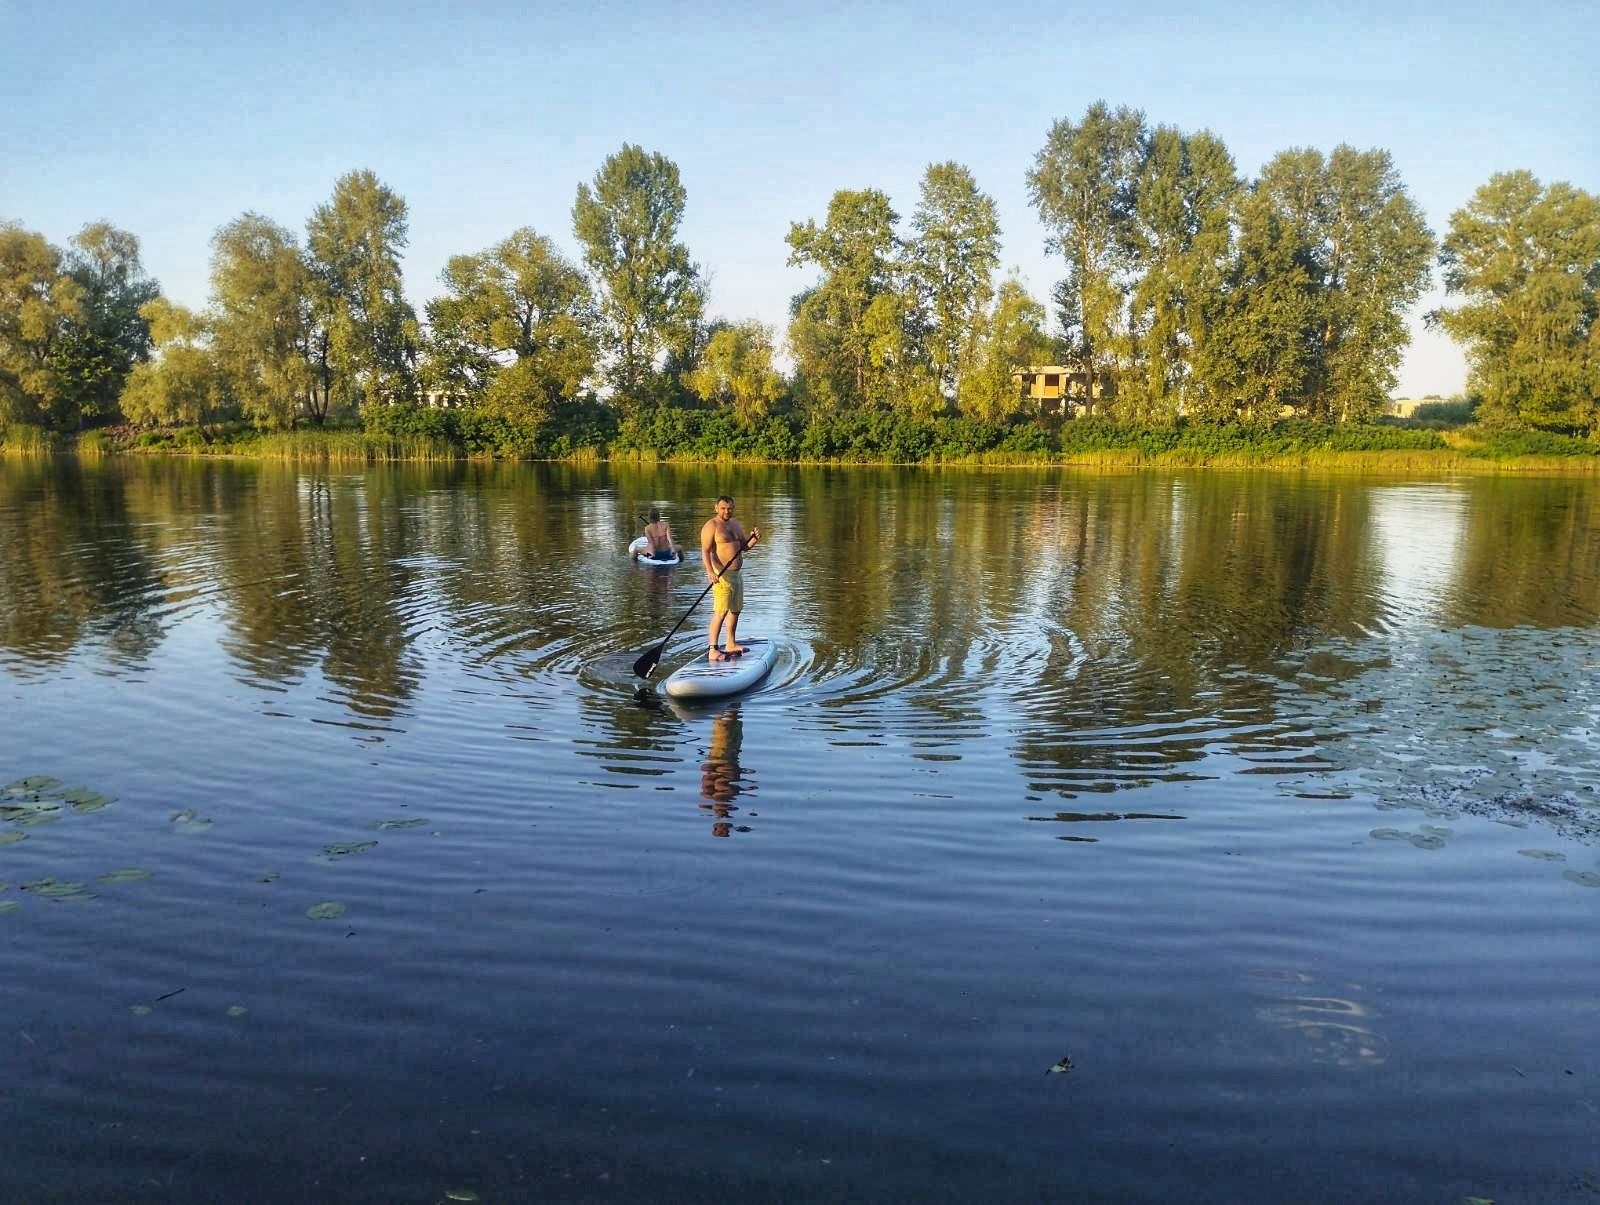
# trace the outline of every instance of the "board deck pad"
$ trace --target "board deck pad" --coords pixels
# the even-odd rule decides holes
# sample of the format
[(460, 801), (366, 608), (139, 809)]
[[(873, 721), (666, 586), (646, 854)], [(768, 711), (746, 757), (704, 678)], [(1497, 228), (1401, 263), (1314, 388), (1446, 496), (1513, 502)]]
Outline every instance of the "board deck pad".
[(775, 652), (772, 642), (763, 638), (746, 638), (739, 641), (748, 650), (741, 656), (730, 661), (710, 662), (704, 650), (697, 658), (676, 670), (666, 679), (663, 688), (668, 696), (682, 699), (723, 697), (748, 689), (758, 683), (771, 669)]
[[(636, 559), (636, 563), (652, 567), (672, 567), (681, 563), (682, 557), (676, 554), (669, 560), (657, 560), (642, 554)], [(627, 549), (630, 555), (635, 551), (647, 552), (649, 546), (647, 537), (641, 536), (632, 541)]]

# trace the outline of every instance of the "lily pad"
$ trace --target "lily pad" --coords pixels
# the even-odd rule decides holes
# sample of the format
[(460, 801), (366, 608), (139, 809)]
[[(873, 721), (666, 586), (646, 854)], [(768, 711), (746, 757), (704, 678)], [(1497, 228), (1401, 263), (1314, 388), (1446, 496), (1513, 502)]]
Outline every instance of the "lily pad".
[(1444, 838), (1430, 833), (1422, 833), (1414, 835), (1410, 835), (1408, 839), (1413, 846), (1424, 849), (1439, 849), (1444, 847), (1446, 843)]
[(346, 906), (339, 902), (326, 901), (309, 907), (304, 914), (308, 917), (314, 919), (334, 919), (345, 914)]
[(0, 833), (0, 846), (12, 844), (25, 840), (27, 838), (27, 834), (15, 831), (4, 831)]
[(1376, 828), (1369, 833), (1369, 837), (1379, 840), (1395, 840), (1399, 841), (1408, 840), (1410, 835), (1402, 830), (1391, 828)]
[(4, 901), (0, 903), (0, 915), (8, 914), (19, 911), (21, 907), (20, 903), (16, 901)]
[(175, 832), (186, 832), (191, 833), (201, 831), (211, 826), (214, 822), (209, 818), (200, 816), (195, 809), (186, 809), (170, 815), (169, 820)]
[(21, 890), (58, 900), (94, 898), (82, 883), (57, 881), (50, 877), (21, 885)]
[(248, 1008), (240, 1005), (232, 1005), (226, 1010), (226, 1014), (230, 1017), (242, 1017), (248, 1013)]
[(17, 791), (22, 792), (41, 792), (52, 791), (63, 786), (60, 780), (47, 776), (30, 776), (16, 781), (10, 784), (5, 788), (7, 792)]
[(341, 857), (359, 853), (369, 850), (379, 843), (375, 840), (361, 842), (328, 844), (323, 847), (324, 854), (330, 857)]
[(1600, 887), (1600, 874), (1588, 871), (1568, 870), (1562, 873), (1565, 879), (1586, 887)]
[(469, 1189), (449, 1189), (445, 1195), (446, 1200), (457, 1202), (477, 1202), (481, 1199), (477, 1193)]
[(63, 800), (70, 804), (75, 812), (86, 813), (100, 810), (116, 801), (115, 797), (92, 791), (85, 788), (74, 788), (62, 795)]
[(97, 882), (109, 884), (117, 884), (138, 881), (150, 878), (152, 871), (140, 868), (125, 868), (110, 872), (97, 878)]
[(398, 830), (419, 827), (423, 826), (429, 822), (427, 818), (406, 818), (402, 819), (387, 819), (374, 822), (370, 827), (382, 831)]
[(129, 1005), (129, 1011), (135, 1015), (149, 1015), (154, 1011), (150, 1006), (141, 1004)]
[(1517, 852), (1523, 856), (1535, 859), (1555, 862), (1566, 860), (1565, 854), (1557, 851), (1542, 849), (1522, 849)]

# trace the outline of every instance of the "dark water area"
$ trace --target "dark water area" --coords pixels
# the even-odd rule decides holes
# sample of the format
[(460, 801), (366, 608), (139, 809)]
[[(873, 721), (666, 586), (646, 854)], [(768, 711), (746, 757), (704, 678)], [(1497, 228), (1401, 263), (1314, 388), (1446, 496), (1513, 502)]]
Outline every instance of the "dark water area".
[[(1600, 1200), (1600, 484), (1566, 479), (1389, 480), (1340, 476), (454, 465), (347, 472), (168, 460), (0, 464), (0, 819), (0, 1201), (339, 1201)], [(768, 537), (749, 560), (742, 633), (779, 642), (777, 667), (757, 689), (720, 706), (687, 708), (638, 687), (629, 667), (702, 592), (701, 570), (636, 567), (622, 551), (655, 504), (688, 542), (721, 491)], [(664, 656), (658, 680), (704, 645), (704, 604)]]

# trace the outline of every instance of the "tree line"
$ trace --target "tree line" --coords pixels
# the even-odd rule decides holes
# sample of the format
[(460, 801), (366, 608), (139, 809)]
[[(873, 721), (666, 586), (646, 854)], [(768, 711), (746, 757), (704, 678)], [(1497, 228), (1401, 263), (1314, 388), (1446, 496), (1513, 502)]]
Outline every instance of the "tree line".
[(665, 156), (626, 144), (577, 189), (570, 218), (581, 261), (568, 260), (549, 236), (524, 226), (487, 249), (451, 257), (421, 315), (404, 298), (402, 261), (410, 230), (406, 201), (368, 170), (344, 175), (298, 233), (252, 211), (222, 226), (211, 239), (210, 301), (198, 312), (169, 301), (141, 265), (137, 237), (103, 222), (86, 226), (64, 249), (15, 223), (0, 224), (0, 418), (60, 431), (117, 421), (208, 429), (233, 419), (273, 431), (447, 399), (508, 430), (539, 430), (580, 411), (633, 421), (663, 408), (718, 409), (740, 424), (782, 413), (824, 422), (879, 411), (916, 423), (951, 417), (1005, 425), (1027, 413), (1014, 371), (1027, 364), (1068, 366), (1082, 407), (1114, 422), (1148, 427), (1269, 422), (1284, 416), (1326, 424), (1365, 423), (1383, 412), (1407, 338), (1405, 315), (1427, 289), (1436, 260), (1452, 303), (1427, 316), (1466, 349), (1479, 421), (1497, 428), (1600, 434), (1600, 198), (1566, 183), (1543, 184), (1527, 172), (1498, 173), (1479, 188), (1437, 243), (1386, 150), (1290, 148), (1244, 179), (1219, 136), (1149, 123), (1140, 111), (1096, 102), (1078, 119), (1055, 122), (1026, 174), (1028, 193), (1063, 272), (1046, 305), (1000, 269), (997, 205), (961, 163), (929, 165), (908, 220), (881, 189), (839, 189), (823, 214), (790, 223), (787, 263), (814, 270), (814, 282), (792, 299), (787, 331), (707, 315), (707, 277), (680, 237), (687, 199), (677, 166)]

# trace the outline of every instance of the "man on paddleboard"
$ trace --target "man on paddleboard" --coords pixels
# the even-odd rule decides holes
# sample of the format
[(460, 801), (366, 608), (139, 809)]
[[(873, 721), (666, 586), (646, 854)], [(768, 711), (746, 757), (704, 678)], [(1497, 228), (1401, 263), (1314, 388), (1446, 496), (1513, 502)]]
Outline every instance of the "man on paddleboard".
[[(730, 496), (722, 495), (716, 499), (714, 516), (706, 521), (701, 532), (702, 560), (712, 587), (713, 610), (708, 631), (708, 659), (714, 662), (728, 660), (746, 651), (737, 641), (737, 625), (743, 604), (742, 569), (742, 553), (757, 543), (760, 537), (759, 528), (752, 528), (747, 536), (740, 522), (733, 518), (734, 503)], [(725, 621), (727, 625), (726, 643), (719, 650), (718, 641)]]
[(673, 540), (669, 524), (663, 518), (658, 507), (650, 507), (648, 521), (643, 534), (648, 543), (648, 548), (645, 552), (633, 551), (631, 556), (636, 560), (643, 556), (649, 559), (669, 561), (681, 554), (681, 547)]

